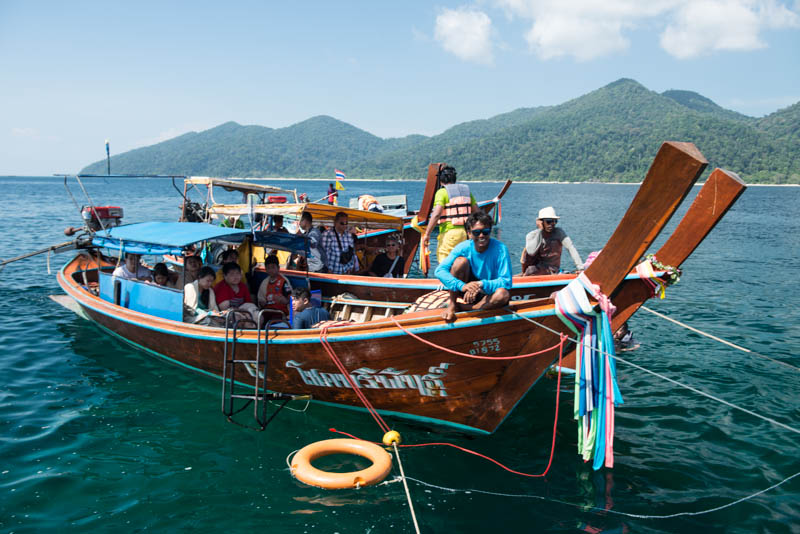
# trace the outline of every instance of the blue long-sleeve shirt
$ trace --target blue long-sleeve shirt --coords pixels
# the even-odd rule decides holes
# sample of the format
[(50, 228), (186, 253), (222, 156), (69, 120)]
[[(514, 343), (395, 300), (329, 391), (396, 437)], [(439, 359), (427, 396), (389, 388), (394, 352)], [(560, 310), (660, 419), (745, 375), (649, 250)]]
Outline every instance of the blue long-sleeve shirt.
[(473, 276), (482, 282), (483, 292), (490, 295), (500, 288), (511, 289), (512, 283), (512, 276), (510, 256), (505, 244), (491, 237), (487, 251), (478, 254), (471, 239), (457, 245), (443, 263), (439, 264), (435, 271), (435, 275), (449, 291), (462, 291), (466, 284), (452, 275), (450, 271), (457, 257), (466, 257), (469, 262)]

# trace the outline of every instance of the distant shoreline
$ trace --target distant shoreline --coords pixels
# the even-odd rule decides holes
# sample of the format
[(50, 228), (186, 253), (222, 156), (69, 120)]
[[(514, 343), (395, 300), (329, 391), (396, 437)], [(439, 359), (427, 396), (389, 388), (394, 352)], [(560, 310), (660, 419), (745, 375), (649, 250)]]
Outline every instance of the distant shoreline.
[[(603, 185), (618, 185), (639, 186), (643, 182), (608, 182), (554, 181), (515, 181), (514, 184), (539, 184), (572, 185), (596, 184)], [(333, 183), (335, 180), (320, 178), (291, 178), (287, 177), (265, 178), (252, 178), (228, 177), (224, 179), (232, 180), (255, 181), (313, 181)], [(350, 182), (424, 182), (427, 180), (417, 179), (363, 179), (349, 178), (343, 182), (345, 185)], [(746, 183), (746, 187), (800, 187), (800, 184), (758, 184)], [(61, 178), (64, 176), (40, 176), (0, 175), (0, 179), (9, 178)], [(464, 183), (505, 183), (505, 180), (463, 180)], [(104, 176), (92, 176), (87, 178), (108, 178)], [(697, 182), (694, 186), (701, 186), (706, 182)], [(114, 178), (126, 178), (128, 177), (112, 176)]]

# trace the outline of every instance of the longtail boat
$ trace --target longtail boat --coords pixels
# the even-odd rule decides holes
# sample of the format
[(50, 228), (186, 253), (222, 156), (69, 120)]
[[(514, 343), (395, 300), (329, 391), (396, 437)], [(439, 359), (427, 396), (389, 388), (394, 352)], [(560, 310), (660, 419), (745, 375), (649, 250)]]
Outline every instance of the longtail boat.
[[(153, 254), (180, 254), (194, 244), (219, 239), (230, 243), (251, 236), (253, 232), (198, 223), (164, 223), (156, 229), (144, 223), (117, 227), (96, 233), (89, 249), (83, 250), (62, 268), (57, 279), (67, 298), (55, 298), (108, 332), (145, 351), (188, 368), (223, 378), (223, 407), (230, 414), (237, 399), (248, 398), (264, 402), (270, 394), (286, 400), (307, 394), (315, 401), (360, 408), (367, 403), (379, 413), (446, 425), (478, 433), (492, 433), (551, 365), (572, 331), (557, 315), (552, 297), (512, 301), (505, 309), (459, 312), (454, 323), (445, 323), (436, 309), (398, 315), (362, 316), (362, 322), (295, 330), (203, 326), (181, 322), (181, 292), (111, 276), (114, 260), (101, 254), (102, 250), (142, 252)], [(614, 294), (676, 210), (708, 163), (692, 144), (668, 142), (661, 147), (641, 187), (606, 246), (585, 272), (597, 298)], [(297, 252), (297, 244), (286, 242), (278, 244)], [(236, 393), (237, 385), (243, 386), (251, 393)]]

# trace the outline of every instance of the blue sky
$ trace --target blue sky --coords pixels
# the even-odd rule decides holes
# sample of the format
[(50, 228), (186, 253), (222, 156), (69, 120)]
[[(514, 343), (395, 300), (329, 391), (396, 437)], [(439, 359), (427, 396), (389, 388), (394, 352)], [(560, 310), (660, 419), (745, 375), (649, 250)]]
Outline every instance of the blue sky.
[(49, 2), (0, 0), (0, 174), (32, 175), (74, 171), (104, 157), (104, 140), (110, 139), (112, 154), (159, 142), (189, 131), (203, 130), (228, 121), (282, 128), (316, 115), (327, 114), (382, 137), (440, 133), (459, 122), (489, 117), (519, 108), (562, 103), (624, 77), (633, 78), (652, 90), (683, 89), (700, 92), (722, 106), (758, 117), (800, 101), (800, 0), (511, 0), (368, 2)]

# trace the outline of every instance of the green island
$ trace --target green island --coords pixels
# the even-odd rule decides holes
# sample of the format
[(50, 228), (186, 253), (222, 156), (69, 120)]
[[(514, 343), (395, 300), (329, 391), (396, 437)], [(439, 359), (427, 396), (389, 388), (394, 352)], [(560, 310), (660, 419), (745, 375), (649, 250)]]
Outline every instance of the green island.
[[(317, 116), (281, 129), (228, 122), (202, 132), (191, 132), (172, 139), (111, 157), (113, 173), (176, 174), (228, 177), (270, 177), (333, 178), (334, 168), (345, 170), (349, 179), (422, 179), (428, 164), (443, 161), (457, 167), (460, 179), (575, 182), (641, 182), (660, 144), (666, 140), (691, 141), (710, 159), (707, 173), (721, 164), (752, 184), (800, 184), (800, 102), (758, 119), (722, 108), (709, 99), (691, 91), (673, 90), (657, 93), (630, 79), (622, 79), (557, 106), (522, 108), (486, 119), (460, 123), (435, 136), (414, 135), (385, 139), (328, 116)], [(86, 166), (81, 173), (106, 174), (105, 159)]]

